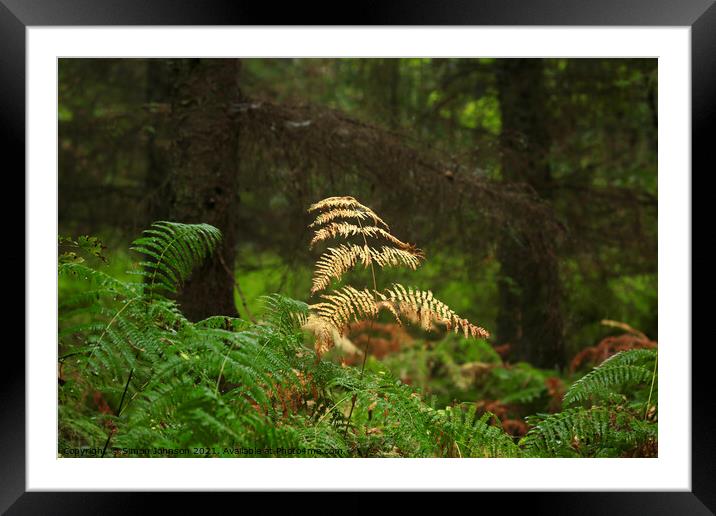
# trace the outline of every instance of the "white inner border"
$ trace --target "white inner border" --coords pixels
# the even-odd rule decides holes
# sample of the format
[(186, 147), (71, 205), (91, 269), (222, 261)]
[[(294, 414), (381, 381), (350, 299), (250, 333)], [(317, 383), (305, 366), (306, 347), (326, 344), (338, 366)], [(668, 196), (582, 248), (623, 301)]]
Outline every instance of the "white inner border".
[[(431, 28), (265, 28), (215, 27), (193, 28), (64, 28), (28, 27), (27, 32), (27, 298), (26, 315), (27, 397), (27, 490), (151, 490), (330, 489), (611, 490), (691, 490), (691, 413), (690, 190), (691, 164), (690, 27), (596, 28), (447, 27)], [(148, 56), (303, 57), (521, 57), (659, 57), (659, 66), (659, 211), (659, 328), (660, 438), (658, 459), (189, 459), (181, 460), (127, 459), (113, 460), (56, 458), (56, 340), (56, 322), (57, 152), (57, 57), (144, 57)]]

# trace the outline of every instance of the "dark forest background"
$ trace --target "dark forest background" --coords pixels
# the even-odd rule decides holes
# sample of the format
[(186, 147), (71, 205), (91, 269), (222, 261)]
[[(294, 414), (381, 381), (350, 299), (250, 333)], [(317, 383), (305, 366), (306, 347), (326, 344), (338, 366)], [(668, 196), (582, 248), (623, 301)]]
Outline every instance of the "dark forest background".
[(409, 59), (61, 59), (59, 66), (59, 227), (61, 235), (99, 235), (110, 249), (109, 269), (121, 276), (137, 258), (123, 249), (155, 220), (213, 224), (225, 235), (220, 251), (193, 276), (178, 298), (181, 308), (192, 321), (219, 314), (256, 318), (262, 310), (261, 296), (276, 292), (308, 302), (315, 253), (309, 252), (308, 205), (328, 196), (352, 195), (389, 220), (393, 234), (424, 249), (428, 261), (418, 272), (381, 271), (382, 279), (425, 285), (457, 312), (487, 328), (508, 362), (526, 361), (539, 368), (564, 370), (577, 353), (616, 332), (601, 320), (621, 321), (657, 340), (657, 60), (648, 59)]

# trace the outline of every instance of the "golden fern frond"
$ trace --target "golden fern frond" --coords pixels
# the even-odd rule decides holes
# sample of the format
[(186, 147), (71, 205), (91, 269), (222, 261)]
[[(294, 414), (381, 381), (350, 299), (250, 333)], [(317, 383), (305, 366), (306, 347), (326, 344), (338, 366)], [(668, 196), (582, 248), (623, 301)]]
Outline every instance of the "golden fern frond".
[(397, 284), (382, 292), (366, 290), (358, 290), (350, 285), (321, 296), (324, 301), (308, 306), (311, 312), (308, 323), (304, 327), (316, 333), (316, 349), (322, 353), (331, 348), (336, 337), (332, 332), (337, 331), (339, 335), (344, 335), (351, 322), (375, 318), (382, 309), (388, 310), (400, 325), (403, 318), (419, 325), (426, 330), (432, 329), (435, 323), (445, 326), (448, 331), (462, 332), (465, 337), (484, 338), (489, 337), (489, 332), (483, 328), (473, 324), (458, 315), (444, 303), (434, 297), (431, 291), (423, 291)]
[(308, 210), (310, 212), (323, 209), (342, 208), (351, 208), (360, 207), (369, 210), (371, 209), (363, 205), (351, 196), (332, 196), (334, 197), (329, 197), (311, 205)]
[(343, 332), (348, 324), (353, 321), (365, 318), (372, 318), (377, 315), (380, 308), (373, 293), (366, 289), (362, 290), (358, 290), (351, 286), (347, 286), (334, 291), (330, 294), (325, 294), (320, 297), (325, 301), (309, 306), (309, 309), (318, 316)]
[(316, 263), (311, 292), (313, 294), (324, 289), (330, 284), (331, 278), (340, 279), (342, 275), (353, 267), (359, 259), (365, 264), (369, 264), (370, 252), (365, 250), (363, 246), (352, 245), (348, 246), (342, 244), (336, 248), (328, 248), (321, 256)]
[(417, 249), (411, 244), (403, 242), (384, 229), (376, 226), (361, 226), (345, 222), (332, 222), (327, 226), (316, 230), (314, 238), (310, 241), (310, 247), (313, 247), (316, 243), (340, 236), (346, 238), (359, 235), (375, 238), (383, 238), (401, 249), (413, 251), (417, 253)]
[(412, 320), (418, 321), (421, 327), (425, 329), (430, 329), (434, 322), (444, 325), (448, 331), (458, 332), (462, 331), (465, 337), (487, 338), (490, 334), (483, 328), (473, 324), (458, 315), (444, 303), (434, 297), (431, 291), (421, 291), (411, 287), (407, 288), (399, 284), (394, 284), (392, 289), (386, 289), (388, 299), (400, 314)]
[(318, 226), (339, 218), (343, 218), (364, 220), (369, 218), (373, 220), (375, 224), (381, 224), (387, 229), (388, 225), (371, 209), (350, 196), (342, 197), (330, 197), (323, 200), (310, 206), (308, 210), (310, 212), (324, 210), (328, 210), (318, 215), (310, 227)]
[(358, 262), (367, 267), (374, 263), (381, 267), (396, 266), (406, 266), (414, 270), (420, 265), (420, 261), (423, 257), (418, 250), (411, 251), (385, 246), (377, 249), (364, 245), (342, 244), (337, 247), (327, 249), (316, 263), (311, 292), (313, 294), (324, 289), (329, 285), (332, 278), (338, 280), (349, 270), (353, 268)]
[(391, 248), (393, 247), (382, 246), (380, 251), (373, 248), (370, 248), (371, 259), (375, 261), (380, 267), (395, 266), (399, 266), (403, 265), (415, 270), (419, 267), (420, 261), (423, 257), (422, 254), (415, 254), (412, 252), (401, 249)]
[[(330, 197), (310, 206), (309, 212), (320, 211), (310, 227), (316, 227), (311, 247), (319, 242), (338, 237), (348, 238), (360, 235), (363, 239), (363, 245), (345, 244), (328, 248), (316, 262), (311, 293), (314, 294), (328, 287), (333, 279), (337, 280), (359, 263), (373, 270), (373, 283), (376, 290), (374, 267), (405, 266), (415, 270), (424, 258), (422, 252), (414, 246), (398, 239), (389, 232), (387, 224), (369, 208), (350, 196), (342, 197)], [(462, 332), (467, 337), (485, 338), (490, 335), (485, 329), (473, 324), (458, 315), (445, 304), (434, 297), (431, 291), (423, 291), (394, 284), (392, 288), (382, 291), (365, 289), (361, 291), (349, 285), (321, 296), (322, 301), (309, 306), (309, 316), (303, 327), (316, 335), (316, 352), (319, 357), (345, 335), (349, 324), (354, 321), (374, 320), (381, 310), (388, 310), (400, 325), (403, 318), (413, 322), (428, 330), (439, 324), (445, 326), (448, 331)], [(388, 245), (383, 245), (379, 248), (368, 245), (367, 237), (385, 240)], [(363, 225), (362, 220), (373, 220), (374, 225)], [(358, 224), (342, 219), (358, 220)]]
[(319, 214), (315, 219), (313, 223), (308, 226), (310, 227), (314, 227), (322, 225), (336, 219), (354, 219), (365, 220), (371, 218), (373, 219), (375, 223), (383, 223), (379, 218), (373, 218), (370, 214), (363, 211), (351, 209), (335, 209)]
[(336, 339), (341, 333), (329, 320), (310, 313), (301, 327), (305, 330), (309, 331), (314, 335), (315, 339), (314, 348), (318, 359), (333, 346)]

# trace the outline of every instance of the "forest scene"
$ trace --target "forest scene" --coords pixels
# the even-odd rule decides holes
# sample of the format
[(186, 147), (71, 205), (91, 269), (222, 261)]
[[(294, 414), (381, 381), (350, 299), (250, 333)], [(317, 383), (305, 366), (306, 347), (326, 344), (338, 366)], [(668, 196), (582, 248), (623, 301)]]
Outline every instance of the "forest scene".
[(124, 458), (252, 457), (619, 458), (658, 457), (657, 182), (657, 59), (340, 58), (268, 59), (193, 59), (60, 59), (58, 66), (58, 457)]

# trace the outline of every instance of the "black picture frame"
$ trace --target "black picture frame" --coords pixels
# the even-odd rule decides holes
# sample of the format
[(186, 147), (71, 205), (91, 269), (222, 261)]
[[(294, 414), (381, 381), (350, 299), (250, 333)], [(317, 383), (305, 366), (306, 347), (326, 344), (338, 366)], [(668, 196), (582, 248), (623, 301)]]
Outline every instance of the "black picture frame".
[[(692, 39), (692, 180), (696, 171), (707, 175), (712, 144), (709, 137), (716, 125), (716, 7), (713, 0), (478, 0), (449, 0), (370, 2), (354, 9), (347, 4), (339, 10), (332, 7), (302, 3), (273, 5), (267, 3), (215, 0), (0, 0), (0, 128), (6, 163), (14, 162), (25, 171), (25, 63), (26, 29), (31, 26), (182, 25), (420, 25), (690, 26)], [(706, 355), (710, 343), (706, 341), (692, 344), (692, 492), (549, 493), (509, 494), (510, 503), (553, 514), (712, 514), (716, 507), (716, 442), (711, 435), (713, 404), (707, 381), (709, 365)], [(27, 493), (25, 487), (25, 353), (23, 347), (7, 344), (4, 350), (12, 367), (5, 367), (1, 376), (2, 388), (0, 402), (0, 442), (3, 448), (0, 464), (0, 510), (13, 514), (106, 514), (134, 512), (148, 507), (148, 494), (106, 493)], [(165, 510), (178, 502), (185, 508), (185, 497), (175, 493), (161, 498)], [(481, 493), (482, 505), (505, 495)], [(24, 253), (6, 258), (13, 265), (24, 259)]]

